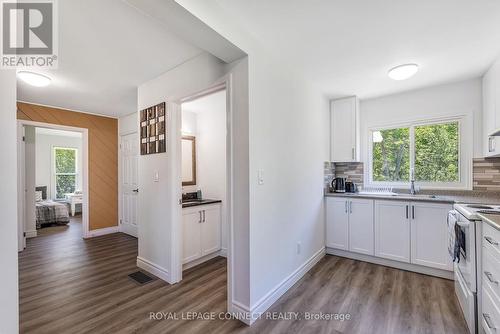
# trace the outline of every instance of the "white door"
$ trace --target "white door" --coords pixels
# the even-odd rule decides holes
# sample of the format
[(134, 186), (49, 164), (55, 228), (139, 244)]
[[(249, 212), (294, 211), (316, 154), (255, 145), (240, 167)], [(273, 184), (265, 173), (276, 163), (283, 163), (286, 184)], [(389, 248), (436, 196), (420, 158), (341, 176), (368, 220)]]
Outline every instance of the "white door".
[(346, 162), (355, 160), (355, 140), (356, 132), (355, 134), (356, 127), (355, 123), (356, 121), (355, 117), (356, 113), (356, 102), (355, 98), (346, 98), (344, 99), (335, 100), (331, 102), (331, 148), (332, 150), (331, 155), (332, 161)]
[(137, 133), (130, 134), (121, 136), (120, 148), (121, 152), (121, 225), (121, 231), (137, 238), (138, 208), (138, 167), (139, 145), (139, 141)]
[(410, 205), (408, 202), (398, 201), (388, 201), (382, 200), (380, 201), (375, 201), (375, 256), (405, 262), (410, 262), (410, 221), (409, 217)]
[(202, 256), (201, 245), (201, 225), (203, 221), (202, 215), (202, 211), (190, 211), (183, 214), (182, 218), (183, 236), (183, 249), (182, 262), (183, 264), (197, 259)]
[(423, 203), (411, 203), (411, 257), (412, 263), (440, 269), (447, 270), (453, 270), (453, 264), (447, 249), (448, 243), (448, 234), (447, 219), (448, 213), (453, 207), (447, 204)]
[(359, 199), (352, 199), (349, 204), (349, 251), (370, 255), (374, 255), (374, 229), (373, 200)]
[(348, 250), (348, 221), (349, 217), (348, 208), (348, 198), (340, 198), (328, 197), (326, 200), (326, 215), (327, 219), (326, 224), (326, 246), (329, 247), (344, 250)]
[(221, 250), (221, 219), (220, 206), (216, 206), (212, 207), (203, 208), (202, 217), (201, 231), (202, 243), (202, 256)]

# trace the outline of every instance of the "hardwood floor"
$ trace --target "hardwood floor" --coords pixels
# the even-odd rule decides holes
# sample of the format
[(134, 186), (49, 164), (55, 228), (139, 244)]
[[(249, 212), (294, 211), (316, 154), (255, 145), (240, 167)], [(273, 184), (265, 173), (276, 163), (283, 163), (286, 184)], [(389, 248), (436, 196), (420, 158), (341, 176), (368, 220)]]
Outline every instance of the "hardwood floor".
[[(150, 320), (150, 312), (165, 312), (165, 316), (185, 317), (194, 312), (215, 312), (215, 317), (226, 310), (226, 259), (218, 258), (186, 271), (182, 282), (173, 286), (158, 280), (140, 287), (126, 276), (138, 269), (135, 264), (137, 253), (137, 239), (120, 233), (85, 240), (81, 239), (81, 225), (77, 218), (67, 227), (54, 227), (40, 230), (39, 237), (28, 240), (26, 250), (19, 255), (20, 275), (20, 333), (223, 333), (466, 333), (466, 325), (454, 293), (453, 282), (447, 280), (327, 255), (301, 280), (271, 308), (268, 312), (297, 312), (301, 320), (275, 320), (265, 319), (275, 313), (267, 313), (250, 328), (235, 320)], [(351, 320), (304, 320), (305, 313), (350, 313)], [(283, 313), (294, 318), (295, 314)]]

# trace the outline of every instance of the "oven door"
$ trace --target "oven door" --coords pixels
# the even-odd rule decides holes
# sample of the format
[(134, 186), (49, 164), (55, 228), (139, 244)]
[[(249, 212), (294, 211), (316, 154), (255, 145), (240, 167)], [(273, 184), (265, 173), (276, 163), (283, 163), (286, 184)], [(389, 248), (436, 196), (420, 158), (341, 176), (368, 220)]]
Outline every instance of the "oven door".
[(455, 269), (459, 271), (460, 275), (471, 292), (475, 293), (477, 292), (476, 275), (476, 224), (474, 221), (470, 221), (460, 214), (457, 214), (457, 224), (460, 228), (460, 232), (465, 241), (460, 250), (460, 261), (456, 264)]

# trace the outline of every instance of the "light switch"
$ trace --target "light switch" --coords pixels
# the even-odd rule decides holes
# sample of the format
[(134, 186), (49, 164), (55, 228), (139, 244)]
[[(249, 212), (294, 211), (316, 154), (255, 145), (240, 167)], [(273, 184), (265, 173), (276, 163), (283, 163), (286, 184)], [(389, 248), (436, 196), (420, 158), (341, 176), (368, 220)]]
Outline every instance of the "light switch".
[(154, 173), (153, 181), (155, 182), (159, 182), (159, 173), (160, 172), (156, 171)]
[(258, 183), (259, 185), (263, 185), (264, 183), (264, 173), (263, 169), (259, 169), (258, 172)]

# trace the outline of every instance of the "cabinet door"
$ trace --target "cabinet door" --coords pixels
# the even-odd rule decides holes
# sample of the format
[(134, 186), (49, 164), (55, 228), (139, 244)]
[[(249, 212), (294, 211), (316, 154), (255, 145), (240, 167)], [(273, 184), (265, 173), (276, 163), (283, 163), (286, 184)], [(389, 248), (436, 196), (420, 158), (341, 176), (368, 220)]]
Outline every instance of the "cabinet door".
[(453, 270), (453, 264), (447, 248), (448, 244), (448, 234), (447, 219), (448, 213), (453, 207), (447, 204), (441, 204), (416, 202), (411, 204), (411, 263), (446, 270)]
[(409, 208), (409, 203), (400, 201), (375, 201), (375, 256), (405, 262), (410, 262), (410, 229)]
[(500, 117), (500, 77), (500, 62), (498, 62), (491, 68), (490, 68), (483, 78), (483, 144), (484, 156), (487, 157), (494, 156), (500, 153), (500, 137), (490, 137), (489, 134), (499, 127)]
[(349, 204), (349, 251), (370, 255), (374, 255), (374, 223), (373, 200), (357, 199), (352, 199)]
[(202, 219), (199, 211), (184, 213), (183, 216), (183, 263), (189, 262), (199, 258), (202, 256), (201, 245), (201, 223)]
[(357, 102), (355, 97), (342, 99), (331, 101), (331, 161), (345, 162), (354, 161), (356, 160), (356, 106)]
[(336, 198), (330, 197), (326, 199), (326, 214), (327, 218), (326, 223), (326, 246), (329, 247), (344, 250), (348, 250), (348, 202), (348, 198)]
[(221, 250), (221, 215), (219, 206), (203, 208), (203, 221), (201, 225), (202, 254), (202, 256)]

